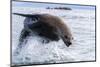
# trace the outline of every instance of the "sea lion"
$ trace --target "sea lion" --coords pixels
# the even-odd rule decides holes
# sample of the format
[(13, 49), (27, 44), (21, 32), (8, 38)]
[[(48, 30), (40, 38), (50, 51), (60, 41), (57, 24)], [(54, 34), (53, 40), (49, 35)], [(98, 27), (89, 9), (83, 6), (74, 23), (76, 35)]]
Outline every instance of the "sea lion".
[(67, 47), (69, 47), (72, 43), (73, 37), (70, 29), (69, 28), (59, 17), (48, 14), (28, 14), (14, 13), (15, 15), (19, 15), (25, 17), (24, 24), (24, 28), (21, 33), (19, 41), (20, 44), (18, 45), (20, 46), (24, 39), (28, 36), (29, 36), (30, 33), (34, 31), (40, 36), (47, 38), (49, 40), (53, 41), (57, 41), (61, 38), (63, 40)]

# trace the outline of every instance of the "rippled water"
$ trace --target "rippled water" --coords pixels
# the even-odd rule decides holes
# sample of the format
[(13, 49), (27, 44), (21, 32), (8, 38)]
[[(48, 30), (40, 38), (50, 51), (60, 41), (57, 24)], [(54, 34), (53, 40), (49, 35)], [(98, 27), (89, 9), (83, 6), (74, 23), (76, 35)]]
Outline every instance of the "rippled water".
[(94, 61), (95, 59), (95, 11), (93, 10), (89, 11), (91, 10), (73, 10), (69, 11), (65, 10), (59, 10), (37, 9), (30, 8), (26, 7), (27, 8), (19, 7), (13, 7), (12, 10), (13, 13), (31, 13), (29, 14), (36, 13), (47, 13), (58, 16), (67, 24), (73, 33), (74, 38), (73, 45), (69, 46), (71, 47), (66, 47), (62, 40), (60, 40), (57, 42), (54, 41), (47, 44), (42, 44), (41, 41), (43, 39), (37, 36), (32, 36), (28, 38), (28, 42), (26, 46), (24, 46), (18, 55), (14, 55), (18, 44), (18, 40), (20, 35), (20, 33), (23, 28), (23, 22), (25, 18), (20, 16), (14, 15), (12, 13), (12, 64), (19, 65), (33, 64), (37, 64), (54, 63), (70, 62), (83, 61)]

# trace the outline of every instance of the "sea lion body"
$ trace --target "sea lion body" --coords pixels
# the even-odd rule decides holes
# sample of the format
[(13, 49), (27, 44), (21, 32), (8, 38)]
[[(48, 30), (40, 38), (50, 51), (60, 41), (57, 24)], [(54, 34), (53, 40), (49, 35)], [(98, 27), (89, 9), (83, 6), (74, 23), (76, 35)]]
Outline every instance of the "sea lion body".
[(20, 46), (21, 44), (26, 37), (30, 35), (28, 34), (34, 31), (39, 35), (39, 36), (44, 37), (52, 41), (57, 41), (61, 38), (63, 40), (67, 47), (69, 47), (72, 43), (72, 38), (73, 40), (72, 34), (69, 28), (59, 17), (48, 14), (33, 14), (35, 15), (29, 14), (24, 14), (14, 13), (14, 14), (26, 17), (24, 21), (24, 29), (23, 29), (19, 40), (20, 42)]

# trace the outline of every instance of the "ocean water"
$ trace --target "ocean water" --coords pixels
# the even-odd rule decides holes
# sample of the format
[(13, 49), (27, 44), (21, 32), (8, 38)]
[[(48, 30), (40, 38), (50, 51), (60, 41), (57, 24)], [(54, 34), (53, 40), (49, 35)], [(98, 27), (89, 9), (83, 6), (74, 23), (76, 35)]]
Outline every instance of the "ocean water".
[(15, 56), (16, 49), (18, 45), (18, 41), (21, 31), (23, 28), (23, 22), (25, 18), (17, 15), (12, 14), (12, 65), (20, 65), (33, 64), (37, 64), (54, 63), (58, 63), (69, 62), (86, 61), (94, 61), (95, 59), (95, 27), (95, 10), (78, 10), (80, 9), (74, 10), (59, 10), (38, 8), (24, 7), (12, 7), (12, 13), (27, 13), (31, 14), (38, 13), (47, 13), (58, 16), (68, 25), (72, 32), (74, 38), (73, 43), (70, 47), (66, 47), (66, 46), (62, 40), (61, 39), (58, 41), (53, 41), (47, 44), (42, 44), (41, 41), (43, 39), (38, 36), (32, 36), (28, 38), (28, 41), (26, 45), (21, 49), (20, 54), (16, 55)]

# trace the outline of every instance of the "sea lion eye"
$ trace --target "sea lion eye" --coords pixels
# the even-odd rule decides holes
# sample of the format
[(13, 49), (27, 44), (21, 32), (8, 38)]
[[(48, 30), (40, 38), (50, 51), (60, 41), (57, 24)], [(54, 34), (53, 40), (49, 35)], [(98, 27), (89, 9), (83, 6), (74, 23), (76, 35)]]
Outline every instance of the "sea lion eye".
[(63, 36), (67, 39), (69, 37), (67, 36)]

